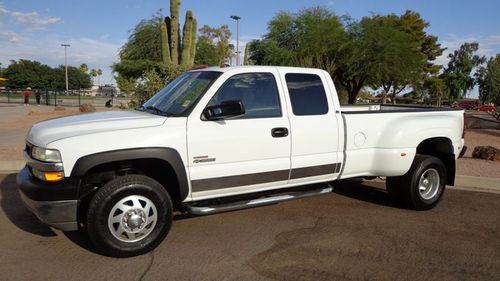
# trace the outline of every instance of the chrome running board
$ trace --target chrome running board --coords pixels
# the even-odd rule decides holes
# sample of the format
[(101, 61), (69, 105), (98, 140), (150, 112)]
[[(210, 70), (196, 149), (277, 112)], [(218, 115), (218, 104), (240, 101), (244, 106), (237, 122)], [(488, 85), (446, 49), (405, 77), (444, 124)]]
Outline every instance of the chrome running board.
[(189, 213), (196, 215), (205, 215), (218, 213), (255, 207), (269, 205), (292, 200), (327, 194), (333, 192), (333, 187), (326, 183), (327, 187), (319, 188), (316, 189), (298, 192), (297, 191), (293, 192), (285, 193), (254, 199), (237, 201), (219, 204), (215, 204), (206, 206), (197, 206), (189, 203), (185, 203), (184, 206)]

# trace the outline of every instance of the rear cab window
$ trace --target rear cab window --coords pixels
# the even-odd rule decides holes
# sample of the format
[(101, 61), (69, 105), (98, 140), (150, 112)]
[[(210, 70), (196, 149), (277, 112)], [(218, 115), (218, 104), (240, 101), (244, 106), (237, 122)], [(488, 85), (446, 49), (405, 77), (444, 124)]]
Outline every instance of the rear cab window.
[(325, 88), (321, 79), (318, 75), (314, 74), (292, 73), (286, 73), (285, 78), (292, 107), (293, 114), (297, 116), (320, 115), (324, 115), (328, 113), (328, 105)]

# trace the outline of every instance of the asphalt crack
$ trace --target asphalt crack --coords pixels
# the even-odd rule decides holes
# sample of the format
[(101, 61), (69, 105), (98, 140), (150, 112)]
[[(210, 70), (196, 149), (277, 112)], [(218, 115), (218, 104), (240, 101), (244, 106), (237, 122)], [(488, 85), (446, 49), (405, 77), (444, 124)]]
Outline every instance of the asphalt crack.
[(154, 252), (155, 251), (151, 251), (149, 254), (150, 259), (147, 266), (145, 270), (141, 275), (139, 279), (139, 281), (145, 280), (144, 279), (147, 274), (148, 274), (152, 267), (154, 262), (155, 257)]

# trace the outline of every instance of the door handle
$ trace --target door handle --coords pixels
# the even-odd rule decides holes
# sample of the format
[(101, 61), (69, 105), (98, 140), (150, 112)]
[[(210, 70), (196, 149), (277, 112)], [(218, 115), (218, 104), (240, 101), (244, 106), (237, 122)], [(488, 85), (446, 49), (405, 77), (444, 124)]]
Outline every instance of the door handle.
[(280, 137), (284, 137), (288, 136), (288, 129), (284, 127), (279, 127), (277, 128), (273, 128), (271, 131), (272, 138), (273, 137), (277, 138)]

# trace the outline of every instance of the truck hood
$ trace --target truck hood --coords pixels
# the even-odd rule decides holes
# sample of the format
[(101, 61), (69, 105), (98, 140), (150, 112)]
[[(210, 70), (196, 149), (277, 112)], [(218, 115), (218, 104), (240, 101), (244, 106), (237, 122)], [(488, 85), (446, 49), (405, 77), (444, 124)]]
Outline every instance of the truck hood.
[(138, 111), (111, 111), (107, 112), (90, 113), (52, 119), (35, 124), (28, 133), (27, 141), (38, 146), (46, 146), (50, 143), (60, 139), (82, 135), (109, 131), (138, 128), (158, 126), (165, 122), (166, 117), (162, 116), (154, 115), (150, 113)]

